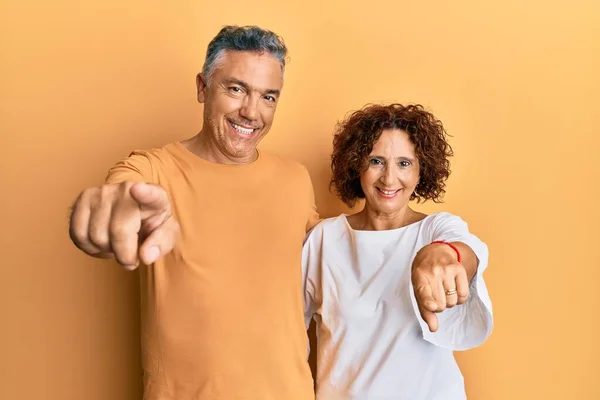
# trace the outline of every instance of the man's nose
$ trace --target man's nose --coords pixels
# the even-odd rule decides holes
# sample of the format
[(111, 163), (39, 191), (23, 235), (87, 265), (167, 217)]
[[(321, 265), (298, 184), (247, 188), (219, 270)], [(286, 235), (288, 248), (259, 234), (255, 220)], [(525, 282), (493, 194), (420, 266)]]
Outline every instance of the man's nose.
[(258, 104), (259, 100), (259, 96), (250, 94), (245, 97), (242, 106), (240, 110), (240, 115), (246, 119), (250, 121), (255, 121), (259, 118)]

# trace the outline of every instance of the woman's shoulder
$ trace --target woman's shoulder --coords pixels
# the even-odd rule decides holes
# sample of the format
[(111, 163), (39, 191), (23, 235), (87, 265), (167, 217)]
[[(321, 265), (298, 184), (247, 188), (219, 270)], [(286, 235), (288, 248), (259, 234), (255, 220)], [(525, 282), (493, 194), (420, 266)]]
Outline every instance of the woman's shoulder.
[(447, 212), (440, 212), (431, 214), (424, 218), (422, 222), (422, 232), (425, 234), (429, 233), (432, 234), (449, 230), (453, 230), (460, 229), (458, 230), (469, 229), (466, 223), (460, 216)]
[(433, 213), (426, 216), (424, 220), (431, 224), (450, 223), (455, 222), (462, 221), (461, 217), (452, 213), (443, 211), (444, 212)]
[(331, 217), (323, 219), (317, 224), (313, 228), (312, 232), (316, 230), (318, 231), (325, 232), (333, 230), (338, 230), (346, 227), (346, 216), (347, 215), (343, 214), (335, 217)]
[(322, 240), (325, 235), (329, 235), (333, 233), (339, 232), (344, 230), (346, 226), (346, 216), (343, 214), (336, 217), (332, 217), (323, 219), (312, 228), (308, 233), (305, 242), (308, 241)]

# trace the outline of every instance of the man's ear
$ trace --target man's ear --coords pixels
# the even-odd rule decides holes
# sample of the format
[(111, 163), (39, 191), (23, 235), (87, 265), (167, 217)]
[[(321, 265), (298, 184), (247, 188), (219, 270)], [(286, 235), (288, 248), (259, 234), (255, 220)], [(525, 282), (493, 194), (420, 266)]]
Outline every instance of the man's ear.
[(202, 74), (203, 73), (198, 73), (196, 78), (197, 90), (197, 98), (199, 103), (204, 103), (206, 95), (205, 92), (207, 88), (207, 84), (205, 79)]

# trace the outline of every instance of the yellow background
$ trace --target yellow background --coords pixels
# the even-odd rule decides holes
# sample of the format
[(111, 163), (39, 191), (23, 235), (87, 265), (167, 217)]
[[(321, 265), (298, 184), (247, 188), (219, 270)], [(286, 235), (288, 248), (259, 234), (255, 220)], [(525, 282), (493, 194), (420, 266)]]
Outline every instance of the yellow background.
[(597, 0), (547, 1), (268, 1), (158, 1), (2, 0), (0, 4), (0, 186), (1, 190), (0, 389), (1, 399), (122, 400), (140, 399), (137, 275), (83, 255), (70, 244), (67, 234), (67, 208), (82, 188), (101, 183), (108, 168), (132, 149), (151, 147), (190, 137), (200, 129), (202, 110), (195, 100), (195, 75), (201, 68), (206, 46), (223, 24), (257, 24), (281, 34), (289, 47), (291, 59), (275, 124), (262, 147), (304, 162), (313, 177), (319, 209), (325, 217), (346, 210), (327, 190), (332, 131), (337, 120), (368, 102), (421, 102), (444, 121), (456, 152), (445, 204), (418, 207), (427, 212), (446, 210), (461, 215), (491, 249), (491, 264), (486, 276), (494, 305), (496, 327), (489, 341), (478, 349), (457, 355), (466, 380), (470, 400), (600, 400), (600, 317), (598, 237), (599, 130), (596, 125), (600, 107), (600, 4)]

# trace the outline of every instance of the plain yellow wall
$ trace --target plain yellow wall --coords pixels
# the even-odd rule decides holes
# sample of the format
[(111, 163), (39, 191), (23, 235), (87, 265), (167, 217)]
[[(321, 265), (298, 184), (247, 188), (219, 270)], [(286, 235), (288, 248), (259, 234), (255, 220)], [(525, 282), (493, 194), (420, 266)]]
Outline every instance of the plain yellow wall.
[(486, 277), (494, 304), (496, 328), (490, 340), (478, 349), (457, 355), (472, 400), (600, 400), (600, 327), (598, 205), (600, 176), (597, 120), (600, 109), (600, 4), (597, 0), (547, 1), (259, 1), (158, 1), (2, 0), (0, 4), (0, 186), (1, 190), (0, 389), (1, 399), (126, 400), (140, 398), (137, 277), (106, 262), (86, 258), (71, 245), (67, 236), (67, 207), (83, 187), (100, 184), (108, 168), (132, 149), (156, 146), (195, 135), (201, 125), (201, 106), (196, 103), (194, 79), (202, 64), (206, 45), (223, 24), (257, 24), (283, 35), (292, 55), (275, 124), (262, 148), (302, 161), (312, 174), (320, 211), (326, 216), (347, 210), (327, 192), (332, 129), (339, 118), (368, 102), (422, 102), (446, 123), (456, 154), (445, 204), (419, 206), (427, 212), (446, 210), (460, 214), (490, 246), (491, 262)]

